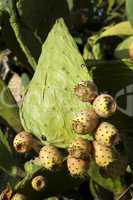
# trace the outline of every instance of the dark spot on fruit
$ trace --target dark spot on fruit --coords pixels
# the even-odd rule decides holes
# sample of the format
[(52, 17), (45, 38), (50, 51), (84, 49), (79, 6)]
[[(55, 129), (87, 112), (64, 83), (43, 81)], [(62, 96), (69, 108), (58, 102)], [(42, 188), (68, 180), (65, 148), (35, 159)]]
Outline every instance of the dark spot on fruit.
[(17, 150), (21, 150), (22, 148), (22, 144), (17, 144), (16, 148)]
[(39, 179), (36, 184), (37, 186), (41, 186), (41, 181)]

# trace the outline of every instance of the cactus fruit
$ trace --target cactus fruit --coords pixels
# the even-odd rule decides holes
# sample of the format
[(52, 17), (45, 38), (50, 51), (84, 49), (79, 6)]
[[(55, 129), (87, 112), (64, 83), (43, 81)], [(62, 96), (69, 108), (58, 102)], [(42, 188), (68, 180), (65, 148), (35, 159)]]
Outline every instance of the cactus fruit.
[(84, 102), (88, 102), (92, 103), (93, 101), (96, 97), (98, 95), (98, 91), (96, 85), (91, 81), (82, 81), (77, 85), (76, 85), (74, 89), (75, 93), (79, 98), (80, 100)]
[(114, 162), (109, 164), (105, 170), (104, 168), (104, 174), (106, 177), (110, 177), (114, 178), (122, 176), (125, 174), (127, 166), (127, 158), (126, 160), (125, 156), (119, 155), (114, 161)]
[(94, 154), (95, 160), (97, 165), (101, 167), (106, 167), (111, 163), (114, 161), (114, 153), (112, 149), (106, 146), (100, 144), (96, 141), (93, 142), (94, 150)]
[(90, 155), (92, 147), (91, 141), (90, 143), (88, 140), (81, 138), (77, 138), (77, 139), (73, 141), (70, 145), (68, 150), (69, 154), (70, 155), (75, 158), (86, 159), (88, 159)]
[(119, 141), (119, 135), (118, 130), (115, 126), (110, 123), (106, 122), (102, 122), (99, 126), (97, 130), (96, 131), (95, 138), (97, 141), (99, 143), (103, 145), (110, 146), (114, 144), (117, 144)]
[(19, 133), (15, 136), (13, 143), (13, 145), (15, 149), (18, 153), (25, 153), (31, 151), (33, 149), (38, 152), (39, 146), (38, 147), (38, 143), (32, 136), (32, 135), (23, 131)]
[(63, 162), (63, 158), (60, 152), (57, 148), (52, 145), (49, 144), (41, 148), (39, 155), (40, 161), (42, 165), (43, 166), (48, 170), (53, 171), (51, 170), (55, 170), (59, 168), (60, 168)]
[(86, 134), (90, 132), (93, 132), (97, 126), (99, 121), (99, 119), (97, 115), (93, 109), (87, 109), (85, 110), (80, 111), (82, 112), (77, 113), (75, 117), (72, 122), (72, 127), (75, 132), (79, 134)]
[(23, 194), (17, 193), (10, 199), (13, 200), (26, 200), (27, 199)]
[(107, 118), (111, 116), (115, 113), (117, 106), (116, 102), (113, 98), (113, 97), (107, 94), (102, 94), (100, 95), (95, 99), (93, 103), (93, 108), (94, 106), (95, 111), (100, 117)]
[(129, 47), (128, 53), (129, 55), (129, 57), (132, 61), (133, 59), (133, 42), (132, 42)]
[(46, 186), (46, 181), (44, 177), (42, 176), (37, 176), (33, 178), (31, 184), (32, 184), (32, 188), (37, 191), (39, 191), (43, 190)]
[(67, 162), (67, 166), (69, 171), (72, 177), (73, 176), (77, 176), (81, 177), (86, 175), (89, 165), (89, 161), (80, 159), (74, 158), (70, 156), (68, 156)]

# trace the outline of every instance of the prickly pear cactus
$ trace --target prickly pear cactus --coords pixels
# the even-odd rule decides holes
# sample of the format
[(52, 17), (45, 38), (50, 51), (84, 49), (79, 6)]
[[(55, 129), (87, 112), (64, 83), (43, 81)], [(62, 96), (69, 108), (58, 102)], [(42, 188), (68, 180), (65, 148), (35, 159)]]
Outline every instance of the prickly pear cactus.
[[(33, 134), (43, 142), (41, 143), (46, 143), (42, 138), (46, 138), (47, 142), (53, 144), (58, 147), (68, 147), (71, 141), (76, 137), (76, 133), (73, 131), (71, 126), (74, 115), (82, 109), (90, 108), (90, 104), (81, 102), (74, 92), (74, 88), (80, 81), (85, 80), (90, 80), (90, 77), (86, 68), (81, 66), (84, 62), (80, 54), (77, 47), (68, 30), (62, 19), (56, 21), (56, 23), (53, 28), (49, 34), (47, 39), (43, 46), (42, 51), (37, 68), (34, 76), (30, 84), (26, 94), (20, 111), (21, 121), (25, 130)], [(89, 133), (86, 137), (90, 138)]]

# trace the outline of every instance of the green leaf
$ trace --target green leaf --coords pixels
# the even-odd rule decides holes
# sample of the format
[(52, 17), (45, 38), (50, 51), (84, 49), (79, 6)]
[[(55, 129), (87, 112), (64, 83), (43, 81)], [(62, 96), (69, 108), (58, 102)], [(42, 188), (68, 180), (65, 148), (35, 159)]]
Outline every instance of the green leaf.
[(17, 57), (19, 61), (23, 67), (24, 68), (31, 74), (33, 74), (33, 71), (30, 64), (29, 63), (26, 56), (20, 46), (17, 40), (14, 32), (9, 21), (9, 17), (8, 13), (4, 13), (3, 15), (2, 26), (1, 36), (2, 42), (3, 40), (5, 44), (7, 49), (8, 47)]
[[(33, 134), (37, 137), (44, 143), (41, 136), (46, 136), (48, 142), (53, 144), (59, 147), (67, 147), (72, 140), (77, 136), (72, 129), (71, 125), (74, 114), (82, 109), (89, 108), (91, 104), (84, 103), (79, 100), (74, 93), (73, 89), (77, 83), (83, 80), (89, 80), (90, 77), (86, 68), (82, 67), (82, 65), (84, 62), (73, 39), (70, 34), (62, 19), (58, 20), (49, 34), (47, 39), (43, 46), (42, 51), (37, 69), (28, 89), (21, 108), (21, 119), (24, 129)], [(87, 137), (90, 138), (89, 134)]]
[(109, 0), (108, 3), (108, 10), (106, 11), (110, 12), (112, 9), (112, 8), (114, 5), (116, 1), (117, 0)]
[(5, 11), (9, 12), (10, 8), (10, 1), (8, 0), (4, 1), (6, 0), (1, 0), (0, 3), (0, 11), (5, 12)]
[(83, 57), (85, 60), (90, 59), (95, 59), (99, 60), (97, 59), (101, 60), (103, 57), (103, 55), (101, 45), (98, 40), (99, 40), (99, 34), (95, 34), (97, 35), (94, 35), (88, 38), (86, 45), (84, 46)]
[(104, 177), (100, 174), (99, 167), (95, 164), (96, 163), (92, 161), (90, 165), (90, 167), (88, 173), (92, 180), (99, 184), (102, 187), (114, 193), (115, 194), (119, 194), (123, 191), (124, 187), (120, 179), (116, 178), (117, 179), (106, 178)]
[[(42, 45), (51, 27), (57, 18), (62, 17), (68, 18), (69, 12), (67, 4), (65, 0), (59, 0), (58, 3), (53, 0), (48, 1), (44, 0), (39, 0), (37, 4), (31, 0), (27, 1), (25, 0), (21, 0), (17, 1), (17, 5), (15, 0), (11, 0), (10, 22), (13, 30), (15, 34), (17, 40), (26, 56), (28, 60), (28, 61), (34, 70), (36, 69), (37, 64), (39, 56), (40, 56), (41, 50)], [(52, 13), (51, 15), (51, 11), (52, 9)]]
[[(15, 34), (17, 40), (20, 45), (20, 46), (25, 54), (28, 60), (28, 61), (34, 70), (35, 70), (36, 67), (39, 54), (40, 54), (41, 44), (31, 31), (25, 26), (23, 24), (20, 19), (19, 19), (17, 15), (15, 1), (13, 0), (11, 0), (11, 12), (10, 23), (13, 30)], [(31, 41), (32, 38), (32, 43)]]
[(10, 91), (1, 79), (0, 81), (0, 117), (6, 121), (16, 132), (18, 132), (23, 129), (22, 128), (19, 116), (19, 111), (18, 106), (15, 101)]
[(41, 169), (42, 167), (36, 164), (35, 164), (33, 160), (26, 162), (24, 166), (24, 168), (27, 174), (32, 176), (33, 175)]
[(16, 171), (15, 173), (16, 169), (15, 164), (13, 157), (13, 155), (10, 148), (7, 138), (2, 132), (0, 128), (0, 169), (1, 169), (10, 175), (14, 175), (13, 174), (15, 175)]
[(67, 0), (69, 10), (71, 11), (73, 9), (74, 5), (74, 0)]
[(128, 21), (124, 21), (126, 22), (121, 22), (117, 24), (110, 27), (106, 27), (108, 28), (103, 32), (101, 34), (100, 38), (102, 38), (112, 36), (128, 36), (133, 35), (133, 29)]
[(7, 185), (11, 187), (11, 188), (15, 188), (14, 187), (16, 184), (18, 180), (18, 179), (12, 176), (8, 175), (8, 174), (3, 172), (2, 174), (2, 171), (0, 176), (2, 181), (0, 183), (0, 192), (4, 190), (6, 187), (7, 189)]
[(115, 50), (114, 54), (116, 58), (121, 59), (129, 58), (129, 52), (128, 54), (130, 44), (133, 42), (133, 36), (131, 36), (127, 38), (119, 44)]
[(102, 200), (108, 200), (106, 199), (111, 200), (113, 199), (113, 193), (108, 190), (107, 190), (99, 185), (94, 181), (91, 179), (90, 180), (90, 188), (89, 186), (91, 193), (95, 199)]
[(132, 13), (133, 9), (133, 1), (131, 0), (126, 0), (126, 10), (128, 19), (132, 26), (133, 26), (133, 11)]
[(30, 79), (27, 74), (28, 73), (23, 73), (21, 77), (22, 84), (23, 88), (27, 89), (25, 88), (27, 88), (30, 81)]
[(6, 135), (3, 134), (1, 130), (0, 131), (0, 141), (3, 146), (4, 144), (5, 149), (9, 152), (11, 153), (11, 149), (8, 141)]
[[(5, 134), (4, 135), (1, 129), (0, 130), (0, 169), (5, 172), (8, 176), (6, 176), (6, 177), (10, 183), (14, 185), (15, 184), (16, 184), (19, 179), (19, 176), (23, 177), (24, 172), (18, 167), (18, 163), (14, 157), (13, 153), (11, 149), (7, 138)], [(3, 181), (4, 182), (0, 185), (5, 184), (4, 179)]]
[(69, 12), (68, 7), (66, 0), (58, 0), (58, 2), (56, 2), (53, 0), (48, 0), (50, 1), (44, 0), (38, 0), (38, 1), (37, 5), (36, 2), (32, 0), (19, 0), (16, 5), (17, 10), (20, 18), (21, 18), (21, 20), (30, 31), (40, 40), (41, 44), (43, 43), (49, 31), (55, 22), (55, 20), (59, 18), (59, 17), (63, 17), (64, 19), (68, 19)]

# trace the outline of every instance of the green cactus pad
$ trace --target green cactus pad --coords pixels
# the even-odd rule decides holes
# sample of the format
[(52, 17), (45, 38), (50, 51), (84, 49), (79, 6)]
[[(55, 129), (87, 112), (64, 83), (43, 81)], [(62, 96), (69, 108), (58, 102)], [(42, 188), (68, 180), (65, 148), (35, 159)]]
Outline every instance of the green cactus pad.
[(39, 61), (35, 74), (30, 84), (26, 94), (20, 111), (21, 121), (25, 130), (33, 134), (43, 142), (41, 143), (45, 143), (42, 138), (46, 137), (48, 143), (51, 143), (58, 147), (67, 148), (70, 142), (78, 135), (72, 131), (71, 123), (75, 113), (83, 109), (91, 107), (89, 103), (84, 103), (79, 100), (74, 93), (74, 88), (76, 84), (83, 80), (90, 80), (90, 77), (86, 68), (81, 66), (84, 64), (83, 58), (81, 56), (75, 43), (62, 19), (58, 19), (55, 24), (42, 48), (42, 52)]

